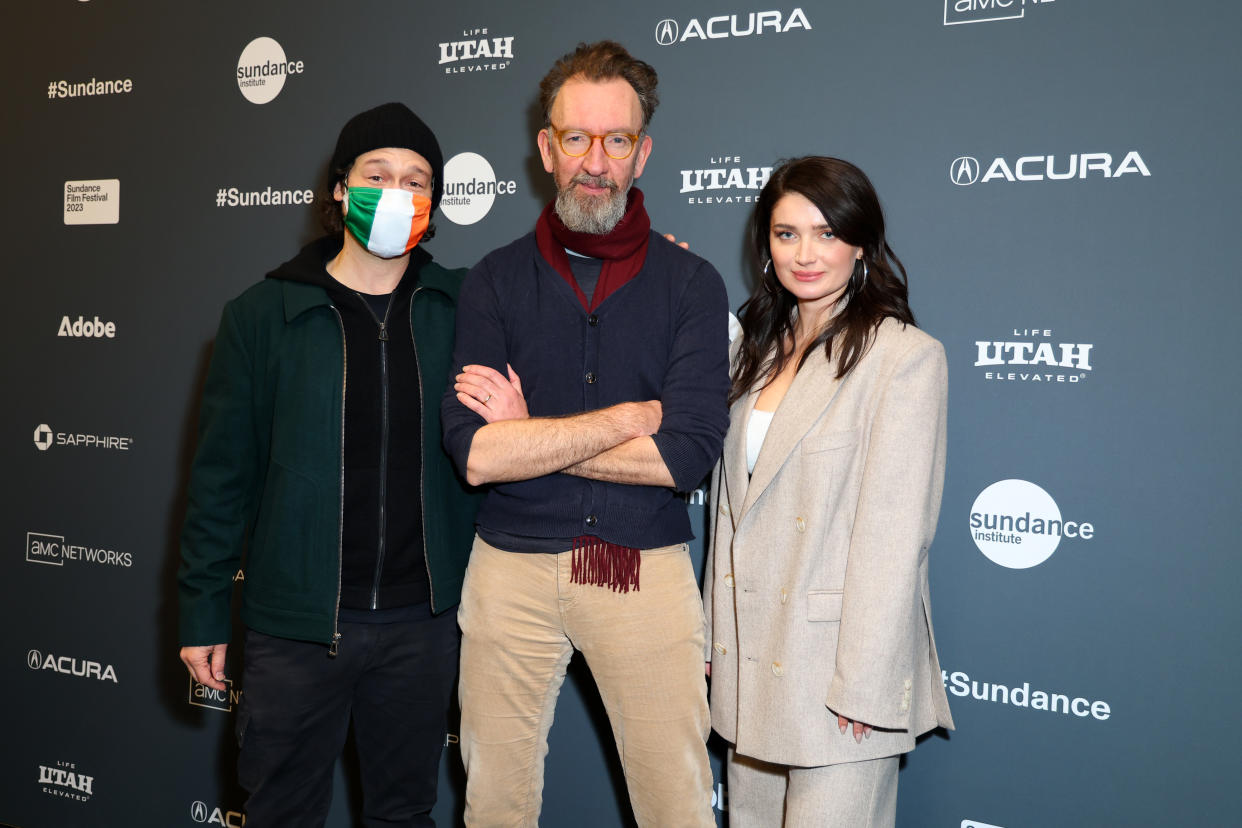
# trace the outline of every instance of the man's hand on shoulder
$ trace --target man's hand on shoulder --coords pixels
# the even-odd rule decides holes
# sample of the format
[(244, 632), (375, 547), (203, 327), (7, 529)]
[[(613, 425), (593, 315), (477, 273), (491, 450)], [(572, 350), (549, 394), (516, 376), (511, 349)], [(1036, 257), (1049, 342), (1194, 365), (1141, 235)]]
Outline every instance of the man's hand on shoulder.
[(228, 689), (223, 682), (225, 675), (224, 669), (227, 644), (218, 644), (214, 645), (192, 646), (181, 647), (180, 657), (194, 679), (201, 684), (222, 691)]

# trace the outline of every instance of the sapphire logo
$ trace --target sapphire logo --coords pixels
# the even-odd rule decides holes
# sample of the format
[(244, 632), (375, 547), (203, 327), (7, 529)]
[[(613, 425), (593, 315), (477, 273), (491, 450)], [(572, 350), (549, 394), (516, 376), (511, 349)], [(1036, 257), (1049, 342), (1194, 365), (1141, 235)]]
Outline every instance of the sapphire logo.
[(41, 451), (45, 451), (52, 445), (53, 439), (53, 432), (47, 424), (40, 424), (34, 431), (34, 445)]
[(125, 437), (75, 433), (55, 432), (46, 424), (41, 424), (34, 429), (33, 438), (36, 448), (41, 451), (45, 451), (54, 444), (60, 446), (98, 448), (125, 451), (130, 450), (133, 441), (132, 437)]
[(677, 22), (671, 19), (663, 19), (657, 25), (655, 31), (655, 37), (657, 42), (661, 45), (671, 45), (676, 42), (680, 33), (680, 28)]
[(975, 157), (963, 156), (954, 160), (950, 167), (950, 178), (955, 185), (966, 186), (973, 184), (979, 179), (979, 162)]

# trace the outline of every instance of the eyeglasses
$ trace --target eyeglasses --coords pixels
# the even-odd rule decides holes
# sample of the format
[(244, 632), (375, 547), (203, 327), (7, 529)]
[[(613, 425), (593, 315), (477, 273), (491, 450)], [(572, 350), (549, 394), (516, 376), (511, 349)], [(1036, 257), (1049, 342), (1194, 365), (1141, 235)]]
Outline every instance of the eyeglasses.
[(557, 140), (562, 151), (570, 157), (582, 157), (588, 153), (595, 139), (600, 139), (602, 148), (607, 156), (615, 160), (623, 160), (631, 156), (641, 134), (613, 132), (602, 135), (591, 134), (580, 130), (560, 130), (549, 124), (548, 129)]

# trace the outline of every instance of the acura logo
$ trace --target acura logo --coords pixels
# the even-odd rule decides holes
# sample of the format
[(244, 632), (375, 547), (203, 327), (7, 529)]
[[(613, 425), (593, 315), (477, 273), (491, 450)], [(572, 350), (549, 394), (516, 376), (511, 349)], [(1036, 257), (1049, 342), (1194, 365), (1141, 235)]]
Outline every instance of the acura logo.
[(191, 806), (191, 816), (193, 820), (199, 823), (207, 822), (208, 814), (208, 810), (206, 804), (201, 801), (194, 801)]
[(956, 158), (950, 165), (950, 177), (954, 184), (964, 186), (973, 184), (977, 181), (980, 173), (980, 166), (977, 158), (966, 156)]
[(676, 42), (679, 34), (679, 25), (675, 20), (669, 19), (663, 19), (657, 25), (655, 31), (655, 38), (660, 45), (670, 45)]
[(41, 451), (45, 451), (52, 445), (53, 439), (53, 434), (49, 426), (45, 424), (40, 424), (34, 431), (34, 442), (37, 448)]
[(41, 653), (37, 650), (33, 649), (28, 652), (27, 660), (29, 668), (37, 670), (40, 669), (42, 664), (43, 659)]

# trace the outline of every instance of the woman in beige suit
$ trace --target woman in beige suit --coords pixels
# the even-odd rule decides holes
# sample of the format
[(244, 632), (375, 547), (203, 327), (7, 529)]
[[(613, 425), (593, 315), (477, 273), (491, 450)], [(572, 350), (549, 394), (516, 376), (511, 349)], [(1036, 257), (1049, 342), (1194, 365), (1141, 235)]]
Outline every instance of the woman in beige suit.
[(886, 242), (883, 215), (873, 187), (862, 171), (838, 158), (810, 157), (789, 161), (775, 171), (759, 197), (752, 227), (754, 247), (765, 264), (760, 285), (741, 311), (743, 335), (734, 351), (730, 430), (713, 481), (712, 545), (704, 585), (713, 727), (731, 743), (728, 771), (730, 826), (892, 826), (895, 820), (898, 759), (928, 729), (953, 727), (932, 634), (927, 566), (941, 499), (945, 455), (946, 363), (941, 343), (917, 329), (907, 301), (906, 272)]

